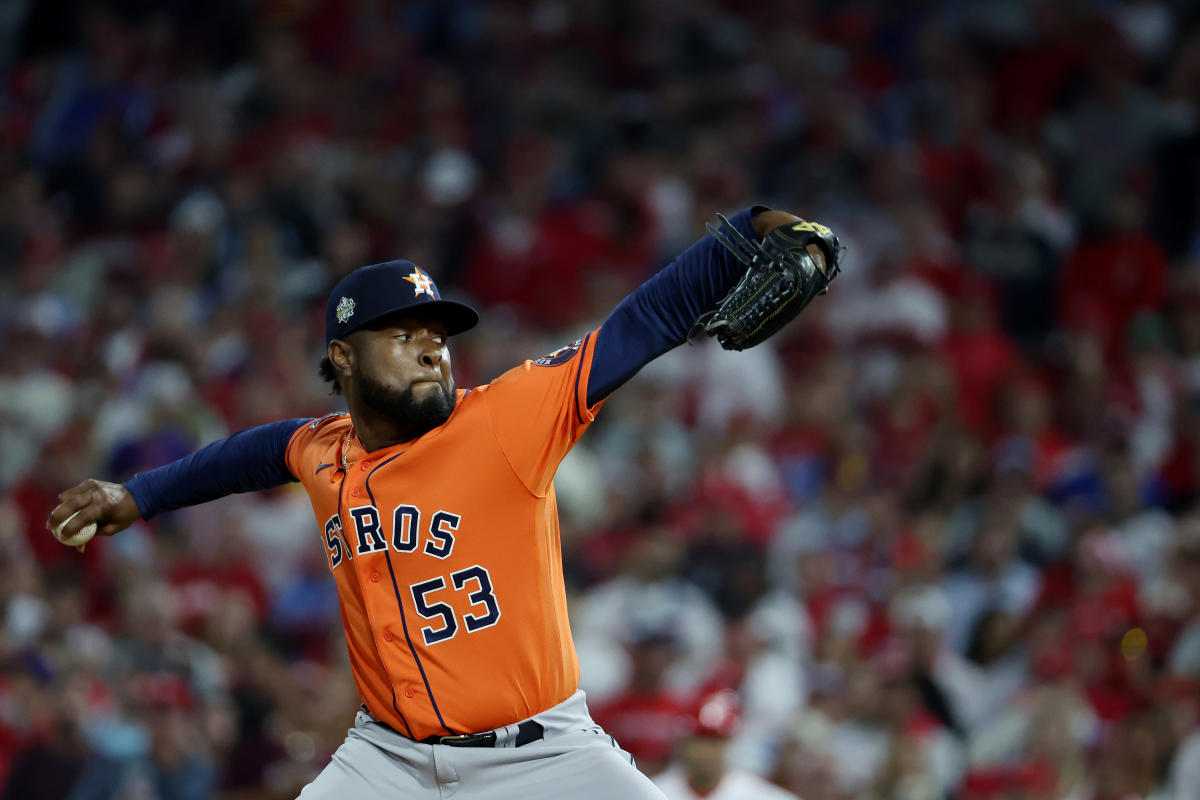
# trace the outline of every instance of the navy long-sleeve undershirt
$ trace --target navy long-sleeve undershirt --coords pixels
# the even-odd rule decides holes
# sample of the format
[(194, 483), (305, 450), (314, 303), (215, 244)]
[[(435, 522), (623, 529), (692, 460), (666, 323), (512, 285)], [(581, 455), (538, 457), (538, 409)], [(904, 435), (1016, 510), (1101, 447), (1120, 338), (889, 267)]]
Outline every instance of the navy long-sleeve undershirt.
[[(606, 397), (656, 357), (683, 343), (699, 315), (713, 309), (744, 272), (744, 267), (709, 235), (682, 252), (676, 259), (624, 299), (604, 322), (597, 337), (586, 399), (590, 406)], [(139, 473), (125, 483), (145, 520), (165, 511), (210, 501), (230, 494), (268, 489), (296, 480), (286, 465), (286, 450), (293, 433), (312, 418), (296, 418), (243, 430), (162, 467)], [(759, 241), (750, 218), (764, 207), (755, 206), (736, 215), (730, 220), (750, 241)]]
[(247, 429), (208, 445), (185, 457), (158, 468), (137, 474), (124, 484), (132, 495), (144, 519), (148, 519), (161, 512), (201, 503), (231, 494), (268, 489), (296, 480), (286, 465), (285, 456), (287, 445), (295, 431), (313, 420), (309, 418), (296, 418)]
[[(689, 332), (700, 315), (713, 309), (747, 269), (711, 236), (705, 236), (624, 299), (605, 320), (598, 334), (589, 380), (587, 398), (589, 406), (598, 402), (628, 380), (652, 360), (686, 341)], [(751, 221), (753, 216), (766, 207), (755, 206), (736, 215), (729, 221), (752, 242), (760, 241)]]

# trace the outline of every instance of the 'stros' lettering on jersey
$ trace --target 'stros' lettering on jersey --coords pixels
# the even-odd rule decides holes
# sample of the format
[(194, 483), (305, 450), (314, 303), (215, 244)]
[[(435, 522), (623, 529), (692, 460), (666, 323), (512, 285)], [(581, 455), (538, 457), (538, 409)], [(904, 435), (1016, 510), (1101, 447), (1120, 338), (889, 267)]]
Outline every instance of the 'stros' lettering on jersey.
[(384, 538), (378, 509), (370, 505), (351, 508), (350, 513), (354, 523), (358, 541), (357, 554), (363, 555), (388, 549)]
[(344, 558), (348, 556), (349, 550), (344, 543), (344, 534), (339, 515), (335, 514), (324, 525), (324, 535), (331, 571), (340, 565)]
[(455, 542), (455, 534), (461, 521), (460, 515), (444, 510), (438, 510), (430, 517), (427, 525), (422, 525), (422, 512), (418, 507), (401, 503), (392, 510), (390, 535), (384, 529), (384, 515), (373, 505), (356, 506), (348, 509), (355, 540), (352, 546), (343, 527), (340, 515), (334, 514), (324, 525), (325, 542), (331, 571), (347, 559), (388, 550), (405, 554), (420, 551), (443, 561), (451, 555)]
[[(355, 557), (386, 551), (407, 554), (419, 551), (440, 560), (448, 558), (452, 552), (461, 516), (445, 510), (439, 510), (432, 514), (427, 525), (422, 525), (422, 513), (416, 506), (401, 504), (392, 509), (390, 537), (383, 530), (381, 512), (373, 505), (356, 506), (349, 509), (356, 541), (351, 544), (338, 514), (334, 514), (324, 525), (324, 537), (331, 571)], [(449, 574), (412, 584), (408, 589), (417, 613), (434, 624), (421, 627), (421, 635), (427, 647), (451, 639), (462, 630), (469, 634), (495, 625), (502, 616), (489, 572), (482, 565), (474, 565)], [(470, 611), (462, 615), (461, 624), (452, 607), (444, 601), (443, 592), (466, 593)]]

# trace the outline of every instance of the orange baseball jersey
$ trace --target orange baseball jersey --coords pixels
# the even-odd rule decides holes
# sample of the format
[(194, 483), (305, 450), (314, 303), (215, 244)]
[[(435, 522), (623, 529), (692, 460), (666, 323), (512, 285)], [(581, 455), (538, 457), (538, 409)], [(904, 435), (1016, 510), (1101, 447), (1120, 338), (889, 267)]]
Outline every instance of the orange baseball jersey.
[[(446, 422), (414, 440), (368, 453), (361, 448), (348, 415), (285, 420), (241, 431), (169, 464), (136, 475), (124, 483), (143, 518), (232, 494), (301, 481), (310, 496), (339, 597), (353, 670), (361, 698), (374, 716), (412, 739), (484, 732), (518, 722), (559, 705), (576, 691), (580, 671), (569, 631), (552, 479), (559, 463), (593, 419), (601, 400), (653, 359), (684, 342), (698, 320), (718, 303), (746, 270), (742, 262), (711, 236), (702, 238), (619, 303), (598, 330), (548, 356), (522, 364), (486, 386), (458, 393), (456, 407)], [(479, 314), (469, 306), (441, 298), (433, 281), (411, 262), (400, 260), (362, 267), (343, 278), (330, 294), (326, 309), (326, 343), (398, 310), (419, 308), (441, 319), (449, 336), (475, 325)], [(756, 207), (739, 212), (731, 222), (748, 241), (757, 235), (752, 219)]]
[(579, 667), (568, 623), (553, 476), (561, 460), (591, 422), (602, 402), (588, 408), (586, 398), (595, 338), (595, 332), (541, 359), (527, 361), (484, 386), (458, 392), (456, 408), (446, 423), (416, 439), (368, 453), (360, 446), (348, 414), (332, 415), (305, 425), (293, 434), (286, 451), (286, 466), (303, 484), (311, 500), (337, 587), (354, 677), (362, 700), (373, 715), (412, 739), (485, 731), (523, 720), (568, 698), (578, 687)]

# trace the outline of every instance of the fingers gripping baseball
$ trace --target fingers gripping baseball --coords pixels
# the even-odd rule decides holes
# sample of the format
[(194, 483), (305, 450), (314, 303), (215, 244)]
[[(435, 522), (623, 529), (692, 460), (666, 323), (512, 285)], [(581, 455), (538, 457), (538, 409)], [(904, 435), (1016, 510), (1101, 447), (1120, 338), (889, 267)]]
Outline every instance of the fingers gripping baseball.
[(93, 535), (110, 536), (126, 528), (141, 517), (132, 495), (122, 485), (89, 479), (59, 494), (60, 503), (50, 515), (45, 525), (59, 541), (80, 548), (90, 538), (85, 531), (91, 525), (96, 526)]

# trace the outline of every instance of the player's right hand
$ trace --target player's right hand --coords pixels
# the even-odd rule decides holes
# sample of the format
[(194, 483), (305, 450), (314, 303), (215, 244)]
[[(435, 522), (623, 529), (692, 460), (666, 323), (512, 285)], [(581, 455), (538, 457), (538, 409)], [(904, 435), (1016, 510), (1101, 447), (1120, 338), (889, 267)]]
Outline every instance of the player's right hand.
[(97, 524), (96, 535), (111, 536), (128, 527), (142, 517), (133, 497), (125, 487), (120, 484), (88, 479), (59, 494), (60, 503), (51, 513), (46, 523), (46, 528), (53, 533), (55, 529), (74, 514), (61, 533), (63, 539), (69, 538), (92, 522)]

